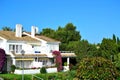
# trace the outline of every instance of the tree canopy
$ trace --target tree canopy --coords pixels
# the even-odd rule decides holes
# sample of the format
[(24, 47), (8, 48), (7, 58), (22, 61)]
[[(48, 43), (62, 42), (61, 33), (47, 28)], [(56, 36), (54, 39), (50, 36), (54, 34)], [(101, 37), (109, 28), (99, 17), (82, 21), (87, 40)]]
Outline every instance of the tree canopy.
[(9, 27), (6, 26), (1, 28), (3, 29), (1, 30), (6, 31), (13, 31), (13, 29)]
[(101, 46), (100, 44), (100, 48), (101, 56), (107, 59), (115, 60), (112, 58), (114, 58), (114, 54), (115, 56), (118, 52), (118, 47), (115, 41), (113, 40), (115, 39), (111, 40), (113, 39), (108, 39), (104, 38), (102, 41)]
[(76, 30), (76, 26), (75, 26), (71, 23), (69, 23), (64, 26), (66, 27), (63, 27), (59, 26), (57, 30), (55, 30), (48, 28), (41, 30), (43, 31), (39, 33), (42, 35), (46, 35), (45, 36), (53, 38), (57, 40), (61, 41), (60, 50), (67, 50), (67, 44), (68, 46), (69, 42), (74, 41), (80, 41), (81, 40), (81, 36), (79, 31)]

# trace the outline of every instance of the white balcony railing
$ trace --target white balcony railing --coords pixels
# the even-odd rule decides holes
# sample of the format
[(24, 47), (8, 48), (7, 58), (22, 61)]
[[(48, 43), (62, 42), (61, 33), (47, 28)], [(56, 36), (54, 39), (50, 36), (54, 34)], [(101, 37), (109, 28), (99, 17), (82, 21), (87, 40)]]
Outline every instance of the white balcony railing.
[(37, 50), (36, 51), (34, 50), (35, 51), (29, 50), (25, 50), (25, 55), (26, 53), (29, 54), (38, 54), (42, 52)]
[(59, 51), (62, 53), (74, 53), (74, 51)]

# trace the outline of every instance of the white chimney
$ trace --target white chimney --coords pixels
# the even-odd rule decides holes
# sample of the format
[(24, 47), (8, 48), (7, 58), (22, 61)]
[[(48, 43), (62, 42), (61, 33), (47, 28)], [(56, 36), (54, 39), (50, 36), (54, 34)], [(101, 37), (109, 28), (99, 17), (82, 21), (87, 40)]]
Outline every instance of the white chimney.
[(16, 37), (22, 37), (22, 25), (20, 24), (16, 24)]
[(31, 36), (34, 37), (35, 35), (35, 26), (32, 26), (31, 29)]
[(39, 30), (37, 26), (35, 29), (36, 34), (37, 33), (38, 33)]
[(38, 34), (38, 27), (32, 26), (31, 29), (31, 36), (34, 37), (37, 32)]

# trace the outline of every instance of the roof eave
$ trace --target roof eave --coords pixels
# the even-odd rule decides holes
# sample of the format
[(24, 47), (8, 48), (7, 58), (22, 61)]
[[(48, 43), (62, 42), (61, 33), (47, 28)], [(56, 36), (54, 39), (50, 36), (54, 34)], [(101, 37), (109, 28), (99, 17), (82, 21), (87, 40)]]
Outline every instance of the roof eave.
[(0, 36), (0, 39), (4, 40), (8, 40), (4, 38)]
[(54, 42), (51, 42), (47, 41), (49, 42), (45, 41), (48, 43), (55, 43), (60, 44), (62, 42), (56, 42), (58, 41)]

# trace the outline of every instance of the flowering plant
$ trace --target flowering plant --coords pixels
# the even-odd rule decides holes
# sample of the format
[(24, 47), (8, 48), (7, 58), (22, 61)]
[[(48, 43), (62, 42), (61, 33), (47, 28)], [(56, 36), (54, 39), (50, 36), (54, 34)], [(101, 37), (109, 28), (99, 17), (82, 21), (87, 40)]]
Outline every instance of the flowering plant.
[(63, 69), (62, 64), (62, 59), (60, 51), (53, 51), (52, 54), (55, 55), (56, 60), (57, 70), (60, 71)]
[(0, 71), (2, 71), (2, 69), (5, 63), (6, 58), (5, 51), (2, 49), (0, 49)]

